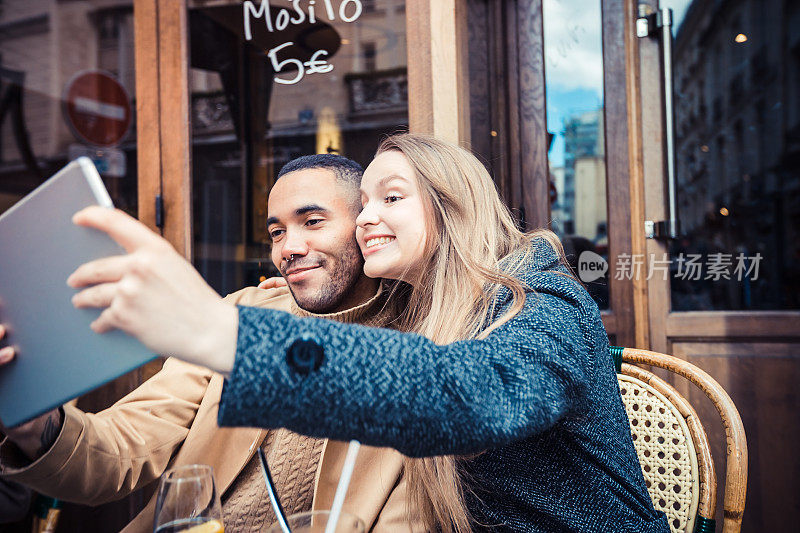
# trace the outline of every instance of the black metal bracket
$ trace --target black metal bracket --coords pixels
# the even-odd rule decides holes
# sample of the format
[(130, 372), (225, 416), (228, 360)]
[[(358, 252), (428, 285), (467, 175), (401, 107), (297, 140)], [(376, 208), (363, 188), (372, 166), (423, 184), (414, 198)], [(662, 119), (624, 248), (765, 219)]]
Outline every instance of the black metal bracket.
[(163, 198), (161, 194), (157, 194), (155, 198), (155, 224), (158, 228), (163, 229), (164, 223), (164, 205)]

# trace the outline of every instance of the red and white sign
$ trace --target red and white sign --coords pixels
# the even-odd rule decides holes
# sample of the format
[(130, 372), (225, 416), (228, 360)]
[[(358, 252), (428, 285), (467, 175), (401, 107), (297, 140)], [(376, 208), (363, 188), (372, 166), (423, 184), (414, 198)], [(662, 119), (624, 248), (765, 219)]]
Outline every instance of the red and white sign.
[(132, 121), (132, 110), (128, 93), (116, 79), (103, 71), (83, 71), (75, 75), (66, 86), (64, 93), (64, 108), (65, 120), (79, 139), (94, 145), (108, 147), (117, 145), (127, 133)]

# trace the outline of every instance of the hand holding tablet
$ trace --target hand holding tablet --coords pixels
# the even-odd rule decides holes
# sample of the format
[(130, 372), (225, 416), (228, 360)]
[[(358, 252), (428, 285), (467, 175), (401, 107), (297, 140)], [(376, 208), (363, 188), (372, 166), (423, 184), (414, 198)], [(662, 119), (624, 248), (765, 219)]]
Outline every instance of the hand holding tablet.
[(103, 313), (90, 325), (95, 332), (104, 333), (118, 329), (136, 337), (149, 348), (158, 353), (176, 356), (189, 362), (205, 366), (224, 374), (231, 370), (235, 354), (239, 312), (233, 307), (224, 303), (218, 294), (211, 289), (195, 269), (166, 241), (138, 221), (118, 210), (89, 207), (76, 214), (73, 221), (78, 225), (103, 231), (123, 247), (128, 254), (96, 260), (81, 266), (68, 278), (69, 285), (82, 290), (71, 299), (77, 308), (101, 308)]
[[(87, 327), (99, 314), (93, 310), (73, 308), (71, 300), (76, 291), (66, 285), (67, 276), (85, 261), (118, 255), (122, 250), (102, 232), (74, 225), (71, 220), (74, 213), (88, 206), (111, 212), (111, 200), (91, 160), (81, 158), (67, 166), (0, 216), (0, 309), (0, 321), (4, 326), (4, 338), (0, 340), (0, 347), (14, 347), (1, 353), (6, 362), (0, 366), (0, 420), (8, 427), (16, 426), (53, 409), (151, 360), (155, 355), (136, 340), (118, 331), (105, 335), (96, 335)], [(12, 350), (15, 357), (7, 360)]]

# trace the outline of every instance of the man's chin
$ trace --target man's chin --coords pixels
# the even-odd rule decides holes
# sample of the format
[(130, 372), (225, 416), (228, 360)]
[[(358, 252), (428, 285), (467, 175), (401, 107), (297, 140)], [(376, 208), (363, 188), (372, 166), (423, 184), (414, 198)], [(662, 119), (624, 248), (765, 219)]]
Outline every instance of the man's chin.
[(296, 284), (289, 283), (288, 287), (297, 305), (302, 309), (309, 312), (317, 314), (324, 314), (330, 312), (336, 305), (336, 303), (325, 297), (323, 288), (324, 284), (294, 283)]

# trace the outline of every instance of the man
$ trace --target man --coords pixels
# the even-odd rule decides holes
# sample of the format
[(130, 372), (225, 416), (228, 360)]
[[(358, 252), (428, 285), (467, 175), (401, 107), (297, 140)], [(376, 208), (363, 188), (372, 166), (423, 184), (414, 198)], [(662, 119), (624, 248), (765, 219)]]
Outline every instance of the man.
[[(223, 496), (223, 518), (227, 532), (261, 531), (275, 521), (255, 454), (258, 445), (264, 448), (286, 513), (330, 509), (347, 444), (305, 437), (283, 429), (266, 431), (247, 428), (221, 429), (215, 424), (223, 381), (222, 375), (169, 358), (158, 374), (110, 408), (93, 416), (68, 405), (6, 433), (8, 437), (0, 446), (0, 475), (60, 499), (92, 505), (116, 499), (156, 480), (169, 467), (202, 462), (214, 467), (217, 487)], [(231, 304), (273, 307), (305, 316), (311, 315), (378, 326), (389, 323), (379, 282), (363, 276), (362, 260), (354, 235), (355, 220), (360, 208), (359, 185), (362, 168), (356, 163), (335, 154), (302, 157), (285, 165), (268, 199), (268, 230), (273, 240), (272, 260), (288, 283), (288, 289), (244, 289), (225, 298)], [(363, 519), (369, 531), (417, 531), (422, 527), (407, 519), (405, 482), (402, 478), (402, 456), (393, 450), (362, 447), (343, 509)], [(155, 497), (123, 531), (127, 533), (152, 530)], [(291, 360), (291, 365), (304, 365), (304, 360)]]

